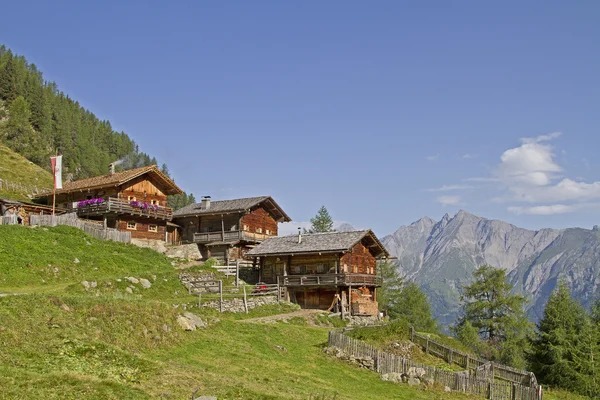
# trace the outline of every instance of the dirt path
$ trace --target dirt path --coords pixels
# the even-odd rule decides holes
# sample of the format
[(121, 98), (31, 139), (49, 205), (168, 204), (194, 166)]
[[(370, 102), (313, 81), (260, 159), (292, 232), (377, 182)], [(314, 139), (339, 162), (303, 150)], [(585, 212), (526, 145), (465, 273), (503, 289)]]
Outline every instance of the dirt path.
[(282, 320), (285, 320), (297, 317), (304, 318), (310, 323), (313, 316), (323, 313), (324, 311), (320, 310), (308, 309), (302, 309), (294, 312), (263, 317), (252, 318), (243, 320), (239, 320), (238, 322), (266, 323), (270, 323)]

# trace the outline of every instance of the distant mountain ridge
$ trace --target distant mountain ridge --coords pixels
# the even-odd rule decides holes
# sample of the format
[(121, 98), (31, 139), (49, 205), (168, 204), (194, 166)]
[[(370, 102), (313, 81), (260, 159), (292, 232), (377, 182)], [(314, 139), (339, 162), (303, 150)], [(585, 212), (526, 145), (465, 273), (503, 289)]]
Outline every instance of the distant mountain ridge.
[(506, 270), (508, 277), (516, 292), (526, 295), (529, 299), (527, 312), (534, 322), (541, 317), (547, 299), (559, 280), (564, 279), (568, 284), (574, 296), (587, 307), (598, 291), (600, 264), (600, 232), (597, 226), (591, 230), (583, 228), (527, 230), (502, 221), (482, 218), (462, 210), (452, 217), (447, 214), (439, 221), (424, 217), (409, 225), (400, 227), (397, 231), (381, 239), (391, 255), (398, 257), (399, 268), (406, 277), (418, 283), (430, 298), (434, 314), (443, 325), (453, 324), (459, 312), (461, 288), (470, 281), (472, 273), (477, 267), (486, 264)]

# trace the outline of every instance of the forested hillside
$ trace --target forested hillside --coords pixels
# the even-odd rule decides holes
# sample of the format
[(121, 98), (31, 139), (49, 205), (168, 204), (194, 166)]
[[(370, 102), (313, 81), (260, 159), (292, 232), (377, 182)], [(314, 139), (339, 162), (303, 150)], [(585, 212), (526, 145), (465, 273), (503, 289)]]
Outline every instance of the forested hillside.
[[(157, 160), (144, 152), (140, 152), (137, 144), (124, 132), (118, 132), (113, 129), (109, 121), (101, 121), (90, 111), (82, 107), (78, 102), (59, 90), (56, 83), (45, 81), (41, 71), (23, 56), (16, 55), (4, 45), (0, 45), (0, 141), (13, 150), (43, 168), (49, 170), (49, 156), (56, 153), (63, 155), (63, 179), (68, 180), (75, 180), (108, 173), (108, 164), (121, 159), (119, 168), (126, 169), (158, 164)], [(181, 207), (194, 200), (192, 195), (181, 195), (169, 201), (175, 208)], [(162, 171), (168, 174), (168, 167), (163, 162)]]

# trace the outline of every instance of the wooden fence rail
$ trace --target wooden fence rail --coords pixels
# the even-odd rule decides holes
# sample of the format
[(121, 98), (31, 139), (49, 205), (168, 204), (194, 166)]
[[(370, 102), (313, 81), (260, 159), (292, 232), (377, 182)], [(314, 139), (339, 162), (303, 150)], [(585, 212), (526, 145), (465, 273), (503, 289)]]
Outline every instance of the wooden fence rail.
[(16, 215), (7, 215), (5, 216), (0, 216), (0, 225), (14, 225), (18, 224), (18, 216)]
[(83, 221), (79, 219), (73, 214), (67, 214), (58, 216), (46, 215), (30, 215), (30, 225), (49, 226), (65, 225), (75, 227), (83, 231), (94, 238), (102, 240), (111, 240), (126, 243), (131, 243), (131, 233), (118, 231), (117, 229), (111, 228), (106, 228), (102, 225), (92, 222)]
[(401, 374), (407, 374), (410, 368), (420, 368), (425, 371), (424, 379), (430, 379), (455, 391), (470, 393), (482, 396), (487, 399), (504, 400), (541, 400), (541, 389), (536, 383), (526, 384), (510, 382), (499, 382), (492, 379), (483, 379), (466, 372), (451, 372), (419, 363), (388, 353), (381, 351), (377, 348), (364, 342), (351, 338), (338, 331), (330, 331), (328, 345), (339, 349), (346, 354), (359, 358), (370, 357), (374, 362), (374, 370), (382, 374), (396, 373)]
[(528, 385), (537, 385), (537, 380), (534, 374), (528, 371), (520, 370), (504, 365), (495, 363), (472, 356), (437, 342), (427, 336), (421, 335), (414, 332), (414, 328), (411, 327), (411, 341), (423, 348), (427, 352), (445, 360), (450, 364), (454, 363), (466, 369), (476, 370), (481, 367), (488, 366), (492, 377), (514, 383)]
[(4, 179), (0, 179), (0, 191), (8, 191), (26, 193), (30, 195), (38, 195), (50, 191), (51, 189), (44, 187), (33, 186), (25, 185), (21, 183), (17, 182), (12, 182)]

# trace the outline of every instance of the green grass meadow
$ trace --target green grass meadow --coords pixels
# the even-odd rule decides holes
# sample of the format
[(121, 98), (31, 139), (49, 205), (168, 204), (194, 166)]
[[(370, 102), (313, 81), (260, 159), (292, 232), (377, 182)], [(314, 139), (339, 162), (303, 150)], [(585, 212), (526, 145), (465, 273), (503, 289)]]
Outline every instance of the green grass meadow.
[[(178, 272), (169, 259), (150, 250), (112, 242), (98, 241), (73, 228), (32, 228), (17, 226), (0, 226), (0, 293), (8, 294), (0, 298), (0, 399), (190, 399), (193, 393), (216, 396), (220, 399), (397, 399), (405, 400), (446, 399), (474, 399), (478, 397), (383, 382), (377, 373), (353, 366), (324, 354), (323, 349), (327, 344), (328, 327), (316, 327), (301, 319), (259, 324), (239, 320), (293, 311), (295, 307), (283, 304), (262, 307), (245, 314), (219, 313), (213, 309), (196, 308), (197, 297), (189, 295), (178, 279)], [(208, 323), (207, 328), (189, 332), (181, 330), (176, 321), (184, 306)], [(123, 279), (128, 276), (150, 279), (152, 287), (144, 289)], [(81, 284), (81, 280), (96, 281), (98, 286), (86, 290)], [(127, 286), (134, 286), (133, 293), (126, 293)], [(324, 317), (316, 317), (317, 322), (327, 322)], [(552, 397), (547, 398), (577, 399), (575, 397)]]

